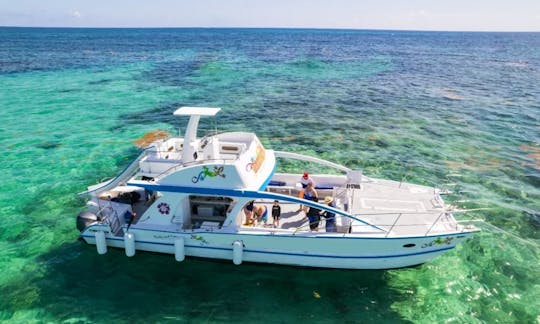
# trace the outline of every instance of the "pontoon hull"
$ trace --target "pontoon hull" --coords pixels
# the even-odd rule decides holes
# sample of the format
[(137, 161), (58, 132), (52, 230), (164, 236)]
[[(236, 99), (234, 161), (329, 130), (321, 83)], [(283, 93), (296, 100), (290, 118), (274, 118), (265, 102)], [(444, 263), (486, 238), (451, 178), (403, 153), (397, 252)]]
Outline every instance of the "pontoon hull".
[[(333, 236), (322, 233), (310, 235), (279, 235), (230, 233), (198, 232), (190, 233), (154, 231), (132, 231), (136, 238), (135, 247), (137, 251), (146, 251), (170, 254), (175, 254), (174, 239), (183, 238), (185, 255), (190, 256), (215, 259), (233, 260), (233, 243), (240, 240), (244, 246), (242, 256), (242, 262), (251, 262), (326, 268), (359, 269), (386, 269), (408, 267), (424, 263), (452, 249), (458, 244), (471, 236), (470, 232), (457, 234), (408, 238), (367, 238), (339, 235)], [(109, 247), (125, 248), (124, 238), (119, 237), (107, 236), (106, 242)], [(88, 244), (95, 244), (95, 238), (90, 230), (81, 235)]]

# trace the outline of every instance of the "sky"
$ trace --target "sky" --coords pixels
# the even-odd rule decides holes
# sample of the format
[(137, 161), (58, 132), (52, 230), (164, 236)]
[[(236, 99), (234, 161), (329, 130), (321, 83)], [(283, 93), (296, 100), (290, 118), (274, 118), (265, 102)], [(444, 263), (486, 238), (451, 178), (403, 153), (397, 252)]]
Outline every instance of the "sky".
[(165, 0), (0, 0), (0, 26), (57, 27), (255, 27), (376, 29), (410, 30), (469, 31), (540, 31), (540, 0), (360, 0)]

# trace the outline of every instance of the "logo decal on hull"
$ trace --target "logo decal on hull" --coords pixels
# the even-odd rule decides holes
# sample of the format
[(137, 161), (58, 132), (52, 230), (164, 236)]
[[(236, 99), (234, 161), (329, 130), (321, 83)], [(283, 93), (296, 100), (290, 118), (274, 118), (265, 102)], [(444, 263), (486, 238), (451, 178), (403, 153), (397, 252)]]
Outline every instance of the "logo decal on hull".
[(438, 238), (428, 243), (424, 243), (421, 247), (422, 248), (441, 245), (450, 245), (452, 242), (454, 238), (455, 237), (447, 237), (443, 239), (443, 238), (438, 237)]
[(225, 167), (221, 166), (215, 166), (213, 171), (209, 171), (211, 170), (206, 166), (203, 166), (203, 168), (198, 175), (193, 177), (192, 180), (193, 183), (198, 183), (199, 181), (203, 181), (206, 177), (210, 177), (212, 178), (218, 176), (225, 178), (226, 176), (223, 172)]
[(201, 246), (204, 245), (209, 244), (209, 242), (205, 240), (202, 236), (198, 235), (191, 235), (191, 239), (199, 241)]

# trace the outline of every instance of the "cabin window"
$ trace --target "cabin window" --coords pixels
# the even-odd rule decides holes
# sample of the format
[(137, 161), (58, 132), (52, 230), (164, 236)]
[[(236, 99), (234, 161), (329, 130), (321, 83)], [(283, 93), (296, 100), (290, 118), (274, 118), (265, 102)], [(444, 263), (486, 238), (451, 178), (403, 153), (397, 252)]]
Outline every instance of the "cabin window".
[(208, 224), (220, 228), (227, 217), (227, 212), (230, 208), (233, 199), (228, 197), (202, 196), (198, 195), (191, 195), (189, 198), (189, 202), (191, 214), (191, 224), (193, 229), (199, 228), (205, 224)]
[(227, 145), (223, 145), (221, 148), (222, 151), (228, 151), (237, 152), (239, 151), (239, 147), (237, 146)]

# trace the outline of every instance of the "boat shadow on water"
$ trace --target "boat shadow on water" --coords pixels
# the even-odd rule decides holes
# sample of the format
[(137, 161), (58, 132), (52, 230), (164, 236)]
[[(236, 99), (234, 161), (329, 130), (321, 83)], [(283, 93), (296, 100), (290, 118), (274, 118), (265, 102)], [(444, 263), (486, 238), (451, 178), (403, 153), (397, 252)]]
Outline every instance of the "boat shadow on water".
[[(286, 322), (297, 320), (334, 321), (338, 319), (348, 321), (400, 321), (399, 315), (389, 310), (398, 295), (386, 285), (386, 271), (376, 270), (340, 270), (245, 263), (237, 267), (231, 262), (191, 258), (179, 263), (168, 255), (141, 252), (132, 258), (125, 258), (123, 249), (111, 249), (107, 255), (98, 255), (82, 241), (64, 244), (42, 256), (38, 260), (43, 270), (24, 283), (28, 296), (4, 299), (0, 306), (13, 311), (35, 309), (43, 309), (56, 320), (81, 319), (93, 322), (114, 320), (124, 322), (139, 321), (150, 322), (174, 320), (203, 321), (245, 321), (260, 320), (276, 322)], [(9, 296), (9, 285), (2, 289), (2, 295)], [(11, 287), (21, 287), (23, 283), (17, 282)]]

